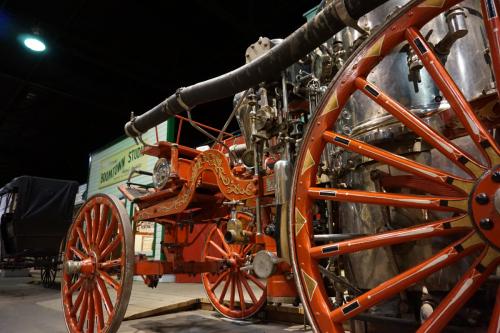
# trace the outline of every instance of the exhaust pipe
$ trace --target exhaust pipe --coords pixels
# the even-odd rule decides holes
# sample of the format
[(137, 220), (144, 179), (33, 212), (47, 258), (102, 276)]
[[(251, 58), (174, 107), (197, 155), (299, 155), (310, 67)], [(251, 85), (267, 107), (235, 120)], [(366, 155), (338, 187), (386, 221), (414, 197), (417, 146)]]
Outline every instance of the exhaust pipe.
[(336, 0), (327, 6), (309, 22), (305, 24), (290, 35), (266, 54), (247, 64), (223, 75), (184, 88), (180, 88), (173, 94), (165, 100), (140, 116), (132, 118), (125, 126), (125, 133), (131, 137), (137, 137), (151, 128), (165, 121), (170, 117), (191, 109), (197, 105), (231, 96), (267, 80), (278, 77), (281, 71), (305, 56), (327, 40), (333, 35), (349, 25), (355, 25), (356, 20), (389, 0)]

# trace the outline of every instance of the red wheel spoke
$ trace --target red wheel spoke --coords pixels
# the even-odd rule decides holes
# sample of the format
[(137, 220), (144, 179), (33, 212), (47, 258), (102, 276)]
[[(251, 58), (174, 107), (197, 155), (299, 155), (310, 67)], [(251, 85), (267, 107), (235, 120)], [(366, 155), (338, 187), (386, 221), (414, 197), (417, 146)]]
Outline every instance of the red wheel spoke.
[(242, 274), (248, 279), (249, 279), (258, 286), (261, 290), (265, 291), (266, 290), (266, 286), (254, 276), (245, 272), (241, 271)]
[(99, 249), (101, 250), (108, 244), (111, 237), (113, 233), (114, 233), (117, 226), (117, 220), (115, 216), (113, 214), (112, 218), (111, 223), (107, 226), (103, 236), (101, 240), (99, 242)]
[(234, 309), (235, 294), (236, 280), (236, 276), (233, 272), (231, 275), (231, 283), (230, 300), (230, 309)]
[(98, 332), (102, 331), (104, 327), (104, 319), (102, 305), (102, 301), (101, 297), (97, 288), (94, 288), (92, 293), (95, 306), (95, 313), (96, 313)]
[(470, 190), (474, 184), (467, 180), (453, 176), (453, 175), (432, 167), (427, 166), (374, 146), (330, 131), (328, 131), (323, 134), (323, 138), (328, 142), (351, 151), (373, 159), (380, 162), (385, 163), (399, 169), (420, 177), (448, 185), (449, 184), (453, 185), (463, 190)]
[(486, 247), (461, 279), (442, 301), (439, 305), (418, 330), (418, 332), (441, 332), (448, 322), (452, 319), (455, 314), (470, 298), (493, 271), (496, 269), (500, 253), (490, 248)]
[(102, 207), (100, 220), (100, 224), (99, 224), (95, 241), (96, 244), (100, 244), (103, 235), (107, 225), (109, 212), (109, 207), (103, 203)]
[(95, 305), (93, 301), (93, 292), (89, 292), (88, 295), (88, 305), (89, 303), (88, 310), (88, 319), (87, 317), (88, 323), (87, 333), (92, 333), (94, 332), (95, 318), (95, 312), (94, 307)]
[(84, 281), (83, 277), (81, 275), (74, 284), (67, 290), (66, 295), (71, 295), (80, 288)]
[(120, 285), (118, 282), (105, 272), (103, 271), (98, 271), (99, 276), (106, 282), (110, 285), (117, 291), (120, 289)]
[(308, 191), (309, 196), (315, 199), (322, 200), (329, 200), (345, 202), (352, 202), (392, 206), (409, 207), (423, 209), (431, 209), (445, 211), (467, 211), (467, 201), (465, 197), (442, 197), (423, 196), (407, 194), (398, 194), (379, 192), (373, 192), (354, 190), (349, 190), (328, 188), (312, 187)]
[(73, 307), (71, 310), (71, 316), (75, 316), (77, 313), (81, 305), (83, 300), (86, 295), (86, 291), (81, 289), (73, 305)]
[(460, 121), (477, 147), (479, 151), (481, 151), (485, 157), (489, 157), (484, 148), (490, 146), (495, 150), (496, 154), (500, 153), (494, 139), (482, 125), (472, 109), (472, 108), (452, 78), (449, 74), (419, 31), (412, 27), (406, 30), (406, 38), (421, 61), (451, 106)]
[(477, 177), (482, 174), (483, 171), (477, 162), (471, 157), (439, 133), (426, 124), (418, 117), (414, 115), (402, 105), (384, 93), (381, 89), (366, 81), (365, 79), (358, 77), (355, 81), (356, 87), (399, 120), (409, 128), (438, 150), (459, 167), (471, 175)]
[(219, 277), (217, 279), (214, 283), (210, 288), (212, 292), (217, 288), (224, 279), (228, 276), (229, 272), (230, 271), (226, 271), (219, 275)]
[(113, 268), (122, 266), (123, 265), (123, 261), (122, 258), (118, 258), (120, 259), (109, 260), (98, 264), (99, 269), (104, 270), (108, 270)]
[(336, 309), (330, 313), (331, 317), (334, 322), (342, 322), (351, 318), (363, 311), (401, 291), (439, 270), (468, 255), (479, 248), (483, 246), (481, 239), (473, 232), (439, 252), (431, 258), (412, 268), (390, 279), (360, 296), (354, 299), (345, 305)]
[(488, 333), (498, 333), (500, 330), (500, 286), (498, 286), (497, 289), (496, 297), (496, 301), (494, 309), (493, 309), (491, 318), (488, 330)]
[(243, 293), (242, 286), (239, 274), (235, 274), (234, 278), (236, 283), (237, 283), (237, 287), (240, 305), (241, 310), (244, 311), (245, 311), (246, 307), (245, 301)]
[(207, 255), (203, 258), (205, 258), (205, 260), (211, 260), (216, 261), (223, 260), (223, 258), (217, 257)]
[(229, 252), (230, 254), (231, 250), (228, 244), (227, 244), (221, 231), (219, 228), (216, 228), (217, 233), (219, 237), (221, 240), (222, 244), (228, 254)]
[(89, 304), (88, 292), (85, 292), (85, 293), (81, 310), (80, 309), (80, 314), (78, 319), (78, 323), (77, 327), (79, 331), (82, 331), (86, 320), (88, 306)]
[(240, 280), (244, 286), (247, 292), (252, 300), (253, 304), (257, 304), (258, 301), (253, 291), (244, 275), (240, 273)]
[(111, 301), (110, 297), (105, 284), (103, 280), (99, 277), (96, 279), (99, 292), (101, 297), (104, 301), (106, 310), (108, 314), (108, 315), (112, 313), (114, 309), (113, 305)]
[(447, 235), (466, 232), (471, 229), (470, 218), (466, 215), (460, 217), (448, 219), (401, 229), (382, 233), (371, 236), (361, 237), (326, 245), (311, 247), (310, 252), (312, 258), (317, 259), (325, 258), (360, 251), (388, 245), (393, 245), (431, 237)]
[(94, 215), (92, 227), (92, 243), (95, 244), (100, 225), (101, 225), (101, 205), (97, 203), (94, 207)]
[(85, 236), (82, 228), (80, 227), (76, 227), (76, 230), (79, 237), (80, 243), (82, 246), (83, 250), (87, 253), (89, 253), (89, 246), (87, 240)]
[(239, 253), (241, 255), (246, 255), (246, 253), (247, 253), (251, 250), (254, 245), (255, 244), (251, 243), (244, 246), (241, 246)]
[(219, 303), (223, 304), (224, 303), (224, 299), (227, 292), (228, 288), (231, 283), (232, 279), (232, 275), (233, 274), (229, 273), (224, 285), (223, 289), (219, 298)]
[(93, 232), (93, 226), (94, 222), (91, 216), (91, 210), (94, 208), (89, 208), (89, 209), (85, 211), (85, 223), (86, 229), (87, 243), (90, 244), (88, 245), (93, 244), (92, 236)]
[(70, 246), (71, 253), (72, 251), (78, 258), (82, 260), (86, 258), (86, 255), (73, 246)]
[(223, 249), (212, 240), (210, 240), (209, 243), (212, 247), (220, 253), (223, 257), (227, 255), (228, 253), (223, 250)]
[(122, 239), (121, 239), (120, 235), (117, 235), (113, 241), (107, 245), (105, 249), (102, 251), (101, 256), (103, 258), (107, 258), (116, 248), (121, 242)]

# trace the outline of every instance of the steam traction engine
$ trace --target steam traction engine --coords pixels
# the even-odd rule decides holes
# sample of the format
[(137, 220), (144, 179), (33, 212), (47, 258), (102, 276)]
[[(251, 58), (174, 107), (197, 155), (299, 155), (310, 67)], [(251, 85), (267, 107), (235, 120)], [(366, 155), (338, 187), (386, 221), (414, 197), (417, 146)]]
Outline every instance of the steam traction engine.
[[(284, 40), (261, 38), (246, 50), (246, 65), (228, 74), (179, 90), (159, 105), (125, 124), (126, 134), (141, 141), (141, 134), (171, 116), (177, 116), (211, 137), (215, 144), (203, 151), (167, 142), (146, 143), (143, 153), (159, 157), (152, 174), (155, 189), (145, 189), (129, 183), (120, 190), (140, 208), (133, 217), (134, 224), (149, 220), (166, 226), (162, 247), (166, 260), (153, 262), (134, 255), (132, 225), (117, 198), (96, 194), (82, 207), (68, 234), (62, 290), (65, 317), (69, 332), (116, 332), (123, 318), (130, 295), (133, 275), (139, 275), (153, 288), (164, 273), (200, 273), (208, 296), (216, 309), (229, 318), (245, 318), (253, 315), (267, 302), (295, 302), (298, 294), (313, 329), (323, 333), (373, 329), (376, 323), (403, 325), (422, 332), (439, 332), (449, 325), (480, 331), (500, 332), (500, 290), (498, 284), (500, 253), (500, 182), (498, 128), (500, 113), (498, 82), (500, 75), (500, 5), (498, 0), (467, 1), (439, 0), (357, 2), (359, 1), (325, 1), (314, 19)], [(234, 95), (234, 108), (228, 120), (237, 117), (242, 136), (234, 137), (220, 131), (216, 138), (191, 118), (191, 110), (195, 105)], [(197, 223), (208, 230), (201, 261), (183, 261), (182, 250)], [(202, 242), (199, 233), (190, 237)], [(186, 111), (188, 118), (178, 116)]]

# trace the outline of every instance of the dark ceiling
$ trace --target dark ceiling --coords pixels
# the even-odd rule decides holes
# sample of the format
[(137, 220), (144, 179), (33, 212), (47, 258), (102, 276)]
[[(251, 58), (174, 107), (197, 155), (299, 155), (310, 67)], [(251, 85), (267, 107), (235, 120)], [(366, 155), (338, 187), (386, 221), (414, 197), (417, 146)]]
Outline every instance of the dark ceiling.
[[(57, 178), (73, 179), (86, 183), (89, 153), (123, 135), (123, 127), (132, 110), (139, 114), (152, 107), (180, 87), (192, 84), (226, 72), (243, 64), (245, 49), (260, 36), (275, 38), (285, 37), (304, 23), (303, 13), (318, 3), (316, 1), (296, 0), (239, 0), (210, 1), (202, 0), (166, 1), (117, 1), (66, 0), (54, 1), (0, 0), (0, 187), (14, 177), (24, 174)], [(193, 113), (194, 119), (221, 127), (231, 110), (231, 100), (226, 100), (195, 108)], [(47, 52), (39, 54), (27, 50), (18, 39), (21, 34), (30, 33), (37, 27), (47, 44)], [(183, 143), (195, 145), (206, 140), (191, 130), (185, 134)]]

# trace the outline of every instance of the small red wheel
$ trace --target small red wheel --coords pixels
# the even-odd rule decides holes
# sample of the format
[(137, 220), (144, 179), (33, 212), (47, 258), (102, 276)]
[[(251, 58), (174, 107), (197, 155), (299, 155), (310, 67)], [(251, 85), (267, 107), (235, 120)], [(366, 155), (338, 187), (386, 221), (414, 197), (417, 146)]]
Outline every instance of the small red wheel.
[(217, 311), (226, 317), (234, 319), (242, 319), (250, 317), (256, 314), (265, 304), (267, 299), (266, 292), (266, 281), (258, 278), (249, 270), (244, 267), (251, 265), (251, 260), (254, 254), (255, 243), (250, 243), (245, 245), (235, 244), (228, 244), (224, 238), (224, 234), (225, 224), (220, 227), (214, 226), (209, 233), (203, 250), (202, 260), (218, 260), (225, 259), (231, 262), (231, 265), (225, 270), (217, 274), (209, 273), (202, 274), (202, 280), (205, 290), (210, 301)]
[(130, 220), (124, 207), (117, 198), (102, 194), (98, 194), (91, 197), (80, 209), (68, 232), (68, 237), (63, 260), (63, 274), (61, 288), (63, 308), (66, 324), (69, 332), (117, 332), (126, 311), (132, 288), (134, 255), (133, 241)]

